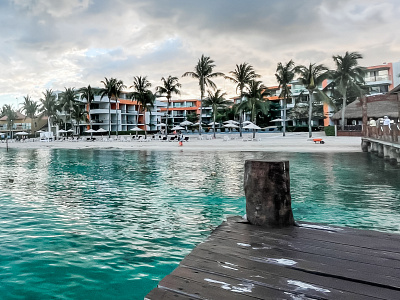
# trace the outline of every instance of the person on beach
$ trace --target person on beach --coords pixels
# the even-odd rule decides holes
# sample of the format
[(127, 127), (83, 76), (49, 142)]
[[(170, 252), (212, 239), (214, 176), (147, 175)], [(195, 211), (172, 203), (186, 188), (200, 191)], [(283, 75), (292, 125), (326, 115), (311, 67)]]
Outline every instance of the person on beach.
[(376, 133), (376, 128), (377, 124), (375, 120), (372, 118), (371, 117), (367, 124), (369, 126), (368, 129), (369, 136), (374, 136)]
[(384, 126), (389, 126), (389, 130), (390, 128), (390, 123), (391, 123), (389, 118), (387, 117), (389, 116), (384, 116), (383, 123)]

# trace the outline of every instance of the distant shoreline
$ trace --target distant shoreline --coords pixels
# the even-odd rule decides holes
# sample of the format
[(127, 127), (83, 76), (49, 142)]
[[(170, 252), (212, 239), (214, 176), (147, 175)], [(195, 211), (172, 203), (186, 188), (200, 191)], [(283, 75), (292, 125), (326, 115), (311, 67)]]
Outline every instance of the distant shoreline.
[[(239, 137), (239, 134), (217, 134), (217, 139), (209, 139), (212, 135), (203, 135), (203, 140), (198, 140), (199, 135), (189, 134), (189, 142), (184, 142), (183, 146), (179, 146), (177, 141), (170, 142), (157, 140), (147, 141), (127, 141), (123, 142), (119, 141), (108, 142), (102, 141), (62, 141), (42, 142), (38, 141), (32, 142), (17, 142), (9, 143), (9, 149), (75, 149), (124, 150), (143, 150), (166, 151), (253, 151), (276, 152), (344, 152), (362, 152), (361, 147), (361, 137), (335, 137), (327, 136), (322, 132), (313, 133), (313, 138), (322, 138), (326, 144), (316, 144), (308, 138), (308, 133), (301, 133), (287, 133), (285, 138), (281, 133), (257, 133), (255, 141), (246, 140), (253, 135), (248, 133), (244, 134), (246, 141)], [(6, 149), (6, 143), (0, 143), (0, 149)], [(224, 137), (233, 138), (225, 142)]]

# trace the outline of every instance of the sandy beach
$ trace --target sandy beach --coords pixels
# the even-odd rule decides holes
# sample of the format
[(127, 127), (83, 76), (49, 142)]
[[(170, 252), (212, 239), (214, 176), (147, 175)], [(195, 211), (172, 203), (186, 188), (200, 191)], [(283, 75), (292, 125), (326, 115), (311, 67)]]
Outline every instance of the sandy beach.
[[(211, 139), (213, 135), (202, 135), (203, 139), (199, 139), (198, 135), (189, 134), (189, 141), (183, 143), (183, 146), (179, 146), (177, 141), (162, 141), (158, 140), (144, 141), (100, 141), (101, 139), (97, 141), (50, 141), (52, 142), (39, 141), (13, 142), (9, 143), (9, 149), (44, 149), (48, 148), (61, 149), (118, 149), (141, 150), (182, 151), (271, 151), (275, 152), (279, 151), (288, 152), (361, 152), (361, 137), (328, 137), (322, 132), (313, 133), (313, 138), (323, 138), (324, 144), (315, 144), (312, 140), (308, 138), (308, 133), (287, 133), (284, 138), (281, 133), (257, 133), (256, 140), (246, 140), (252, 135), (246, 132), (241, 139), (238, 134), (219, 134), (216, 139)], [(6, 149), (6, 143), (0, 143), (0, 148)], [(229, 136), (230, 140), (226, 140)]]

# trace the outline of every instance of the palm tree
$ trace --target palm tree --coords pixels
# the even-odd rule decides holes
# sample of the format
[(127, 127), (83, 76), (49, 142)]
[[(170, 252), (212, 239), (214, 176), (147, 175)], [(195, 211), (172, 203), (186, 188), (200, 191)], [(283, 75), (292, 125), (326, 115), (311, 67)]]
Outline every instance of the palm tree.
[(217, 85), (210, 79), (220, 76), (224, 76), (224, 74), (220, 72), (213, 72), (213, 68), (215, 67), (214, 61), (208, 57), (203, 54), (195, 67), (195, 72), (185, 72), (181, 77), (190, 77), (195, 78), (199, 80), (199, 85), (201, 94), (200, 103), (199, 129), (199, 135), (201, 135), (202, 127), (202, 101), (204, 96), (205, 90), (205, 86), (210, 87), (215, 90)]
[(7, 117), (7, 127), (9, 130), (11, 139), (13, 138), (12, 133), (13, 122), (14, 122), (17, 117), (17, 113), (16, 112), (11, 105), (7, 104), (5, 104), (4, 106), (3, 104), (1, 115)]
[(48, 132), (52, 131), (51, 130), (51, 118), (57, 116), (57, 111), (59, 110), (59, 106), (57, 103), (56, 98), (51, 89), (47, 89), (44, 93), (43, 91), (44, 98), (41, 98), (40, 101), (42, 105), (39, 110), (40, 111), (45, 115), (48, 117)]
[[(100, 93), (101, 99), (105, 96), (107, 96), (109, 100), (109, 139), (111, 136), (111, 98), (115, 99), (117, 104), (118, 98), (123, 88), (127, 87), (124, 85), (122, 80), (118, 80), (114, 78), (109, 79), (105, 77), (105, 81), (101, 81), (102, 84), (103, 82), (104, 88), (100, 89)], [(116, 134), (118, 138), (118, 113), (117, 115), (117, 123)]]
[[(249, 87), (247, 88), (247, 92), (244, 93), (245, 99), (244, 101), (240, 103), (237, 109), (240, 111), (249, 111), (251, 114), (251, 119), (254, 124), (256, 124), (256, 118), (259, 111), (265, 115), (268, 114), (269, 106), (269, 102), (264, 98), (270, 95), (269, 90), (263, 85), (261, 81), (253, 80), (249, 82)], [(253, 138), (255, 138), (255, 131), (253, 131)]]
[[(231, 76), (233, 77), (227, 76), (225, 76), (225, 79), (228, 79), (237, 84), (236, 89), (236, 94), (239, 90), (240, 94), (240, 102), (244, 101), (243, 100), (245, 86), (246, 88), (250, 82), (250, 81), (255, 80), (255, 79), (260, 77), (260, 75), (255, 73), (253, 66), (245, 62), (239, 65), (236, 65), (236, 69), (233, 71), (228, 72), (233, 75)], [(239, 115), (239, 121), (240, 125), (242, 124), (242, 119), (243, 117), (241, 113)], [(241, 126), (239, 128), (240, 133), (240, 137), (242, 137), (242, 130)]]
[[(143, 112), (143, 119), (145, 131), (145, 137), (147, 137), (147, 126), (145, 120), (145, 110), (149, 110), (151, 114), (151, 108), (155, 107), (154, 106), (155, 97), (153, 93), (149, 90), (147, 89), (151, 87), (151, 83), (147, 80), (147, 76), (141, 77), (143, 76), (135, 76), (133, 80), (133, 85), (129, 88), (131, 88), (135, 89), (132, 95), (132, 100), (136, 100), (141, 105)], [(137, 119), (137, 123), (138, 125), (138, 121)]]
[(293, 79), (295, 74), (293, 70), (294, 66), (294, 63), (291, 59), (289, 62), (284, 65), (282, 63), (278, 63), (275, 76), (279, 85), (278, 88), (282, 89), (281, 90), (279, 97), (283, 99), (283, 117), (284, 121), (283, 126), (283, 136), (285, 136), (286, 128), (286, 120), (287, 100), (290, 98), (291, 94), (291, 89), (289, 85), (290, 83)]
[(298, 79), (301, 84), (305, 87), (309, 94), (309, 109), (308, 118), (309, 134), (309, 138), (313, 137), (312, 136), (312, 127), (311, 122), (312, 116), (312, 112), (314, 97), (314, 92), (326, 99), (326, 95), (322, 91), (318, 89), (318, 86), (322, 84), (323, 80), (324, 80), (329, 76), (328, 70), (324, 65), (320, 64), (321, 65), (311, 64), (307, 67), (307, 66), (300, 65), (294, 68), (294, 72), (300, 76)]
[(216, 138), (215, 127), (216, 118), (217, 114), (219, 108), (224, 108), (231, 104), (230, 101), (225, 100), (224, 96), (226, 96), (226, 93), (222, 93), (222, 92), (219, 88), (214, 94), (210, 91), (208, 91), (208, 96), (205, 100), (204, 105), (206, 106), (210, 106), (212, 107), (213, 115), (213, 134), (214, 138)]
[(69, 117), (71, 123), (71, 114), (72, 108), (75, 103), (78, 99), (78, 96), (74, 88), (66, 88), (65, 86), (65, 91), (60, 94), (59, 102), (60, 106), (64, 112), (65, 114), (65, 128), (64, 128), (66, 131), (67, 118), (67, 114)]
[(81, 93), (80, 99), (81, 97), (81, 100), (85, 100), (88, 105), (88, 114), (87, 114), (89, 121), (90, 125), (90, 129), (92, 129), (92, 125), (90, 112), (90, 108), (91, 104), (94, 100), (95, 94), (94, 96), (94, 92), (90, 85), (87, 86), (89, 87), (83, 87), (77, 91)]
[(31, 130), (32, 128), (32, 119), (33, 121), (36, 117), (37, 112), (39, 108), (39, 106), (37, 102), (32, 100), (29, 95), (25, 96), (24, 97), (24, 102), (22, 105), (22, 111), (24, 111), (27, 118), (28, 116), (31, 120)]
[(167, 80), (163, 77), (162, 76), (161, 80), (163, 84), (162, 86), (157, 86), (156, 89), (156, 95), (159, 96), (166, 95), (167, 101), (166, 122), (166, 129), (165, 134), (167, 137), (168, 133), (168, 121), (169, 107), (172, 95), (172, 93), (179, 95), (180, 95), (180, 93), (179, 89), (181, 85), (178, 81), (177, 77), (168, 76)]
[(347, 97), (349, 89), (355, 89), (361, 97), (364, 92), (360, 85), (364, 83), (365, 68), (358, 66), (358, 59), (362, 59), (363, 57), (360, 53), (356, 52), (346, 52), (344, 56), (337, 55), (332, 57), (336, 65), (336, 70), (332, 72), (332, 78), (336, 85), (339, 92), (342, 96), (343, 100), (342, 109), (342, 115), (341, 117), (342, 121), (341, 125), (341, 129), (344, 130), (345, 122), (345, 108), (347, 103)]
[(80, 121), (84, 121), (88, 118), (87, 117), (88, 112), (86, 111), (81, 103), (76, 102), (72, 107), (71, 115), (73, 119), (77, 122), (77, 125), (78, 130), (77, 132), (79, 137), (80, 133)]

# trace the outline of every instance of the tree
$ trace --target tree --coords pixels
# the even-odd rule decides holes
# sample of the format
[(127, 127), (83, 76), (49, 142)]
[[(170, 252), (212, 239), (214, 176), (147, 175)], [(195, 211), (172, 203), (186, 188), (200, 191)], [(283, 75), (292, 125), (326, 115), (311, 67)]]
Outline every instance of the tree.
[[(244, 90), (249, 85), (250, 81), (255, 80), (255, 79), (260, 77), (260, 75), (256, 74), (253, 68), (253, 66), (245, 62), (237, 66), (236, 64), (236, 70), (228, 72), (233, 75), (231, 76), (225, 76), (225, 79), (228, 79), (237, 84), (236, 89), (236, 94), (239, 90), (240, 94), (240, 102), (243, 102)], [(240, 125), (239, 129), (240, 133), (240, 137), (242, 137), (242, 130), (241, 125), (243, 120), (242, 119), (243, 117), (241, 113), (239, 113), (239, 121)]]
[(45, 115), (48, 117), (48, 132), (52, 131), (51, 130), (51, 118), (53, 117), (57, 117), (57, 113), (60, 109), (52, 90), (48, 89), (44, 92), (43, 93), (44, 97), (40, 99), (40, 101), (42, 105), (39, 110), (40, 111)]
[(215, 67), (214, 61), (209, 58), (203, 54), (195, 67), (195, 72), (185, 72), (181, 77), (190, 77), (195, 78), (199, 80), (199, 85), (201, 94), (200, 103), (199, 129), (199, 135), (201, 135), (202, 127), (202, 103), (204, 96), (205, 91), (205, 87), (210, 87), (215, 90), (217, 85), (210, 79), (220, 76), (224, 76), (224, 74), (220, 72), (213, 72), (213, 68)]
[(332, 57), (336, 65), (336, 70), (331, 73), (331, 77), (335, 84), (339, 92), (343, 98), (342, 113), (341, 117), (342, 121), (341, 125), (341, 129), (344, 130), (345, 122), (345, 111), (348, 94), (349, 89), (356, 89), (360, 97), (362, 96), (364, 92), (361, 86), (364, 82), (365, 68), (358, 66), (358, 59), (362, 59), (363, 57), (360, 53), (356, 52), (346, 52), (344, 56), (337, 55)]
[[(247, 92), (244, 93), (245, 99), (238, 107), (238, 110), (245, 111), (249, 111), (251, 114), (251, 119), (254, 124), (256, 123), (256, 118), (258, 111), (266, 115), (269, 109), (269, 105), (268, 101), (263, 98), (270, 95), (269, 90), (263, 85), (261, 81), (250, 80)], [(253, 138), (255, 138), (255, 131), (253, 131)]]
[(301, 84), (305, 87), (309, 94), (309, 109), (308, 118), (309, 134), (309, 138), (313, 137), (312, 136), (312, 126), (311, 122), (314, 97), (314, 92), (320, 95), (323, 99), (328, 97), (317, 87), (322, 84), (323, 80), (324, 80), (329, 76), (328, 70), (324, 65), (320, 64), (321, 65), (311, 64), (307, 67), (307, 66), (300, 65), (294, 68), (294, 72), (300, 76), (298, 79)]
[(166, 122), (166, 129), (165, 134), (167, 137), (168, 133), (168, 125), (169, 107), (171, 99), (173, 93), (179, 95), (180, 95), (180, 93), (179, 89), (181, 85), (178, 81), (177, 77), (168, 76), (166, 80), (163, 76), (161, 79), (163, 85), (161, 86), (157, 86), (156, 89), (156, 94), (157, 96), (161, 96), (166, 95), (167, 101)]
[(77, 123), (78, 132), (77, 130), (78, 136), (80, 135), (80, 121), (85, 121), (87, 117), (88, 112), (84, 109), (84, 106), (80, 103), (76, 102), (72, 107), (71, 114), (72, 117)]
[(10, 133), (10, 137), (13, 138), (12, 133), (13, 122), (14, 122), (17, 117), (17, 113), (16, 112), (11, 105), (7, 104), (5, 104), (4, 106), (3, 104), (1, 115), (7, 117), (7, 128), (9, 129)]
[(60, 107), (61, 107), (65, 114), (65, 128), (64, 128), (66, 131), (67, 118), (67, 114), (69, 117), (71, 123), (71, 116), (72, 108), (75, 103), (78, 99), (78, 96), (74, 88), (65, 88), (65, 91), (60, 94), (59, 103)]
[[(102, 82), (104, 86), (105, 87), (100, 89), (100, 99), (101, 99), (105, 96), (107, 96), (109, 100), (109, 139), (111, 136), (111, 98), (114, 98), (117, 105), (118, 98), (123, 88), (127, 87), (124, 85), (122, 80), (118, 80), (115, 78), (111, 78), (109, 79), (105, 77), (105, 81), (101, 81), (101, 84)], [(116, 114), (117, 116), (117, 123), (116, 134), (118, 138), (118, 114)], [(117, 106), (116, 109), (117, 111)]]
[[(24, 97), (24, 102), (22, 105), (22, 111), (24, 111), (26, 116), (27, 117), (28, 117), (32, 120), (34, 120), (36, 117), (37, 111), (38, 113), (39, 106), (37, 102), (32, 100), (29, 95), (25, 96)], [(32, 126), (32, 121), (31, 123), (31, 128)]]
[(90, 125), (90, 129), (92, 129), (92, 124), (90, 112), (90, 108), (91, 104), (94, 100), (95, 94), (94, 96), (94, 92), (90, 85), (87, 86), (89, 87), (82, 87), (79, 91), (81, 94), (80, 98), (82, 99), (80, 100), (85, 100), (88, 105), (88, 112), (87, 117), (88, 115)]
[(210, 106), (212, 107), (213, 115), (213, 134), (214, 138), (216, 138), (215, 127), (216, 118), (217, 114), (219, 108), (223, 108), (229, 105), (230, 101), (225, 100), (224, 96), (226, 96), (226, 93), (222, 93), (222, 92), (219, 88), (214, 94), (210, 91), (208, 91), (208, 96), (205, 100), (204, 105), (206, 106)]
[(291, 94), (291, 89), (289, 85), (290, 83), (293, 79), (295, 74), (293, 70), (294, 66), (294, 63), (291, 59), (289, 62), (284, 65), (282, 63), (278, 63), (276, 71), (277, 72), (275, 75), (279, 86), (278, 86), (281, 90), (279, 97), (283, 99), (283, 120), (284, 118), (283, 127), (283, 136), (285, 136), (286, 128), (286, 120), (287, 100), (290, 98)]
[[(145, 110), (149, 110), (151, 115), (151, 110), (154, 106), (155, 97), (154, 94), (148, 89), (151, 87), (151, 83), (147, 80), (147, 76), (141, 77), (143, 76), (135, 76), (133, 80), (133, 85), (129, 88), (131, 88), (135, 89), (132, 95), (132, 100), (136, 100), (141, 105), (143, 113), (143, 119), (145, 130), (145, 137), (147, 137), (147, 126), (145, 120)], [(138, 120), (137, 123), (138, 125)]]

